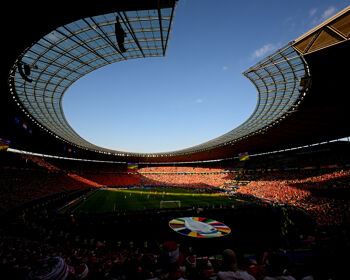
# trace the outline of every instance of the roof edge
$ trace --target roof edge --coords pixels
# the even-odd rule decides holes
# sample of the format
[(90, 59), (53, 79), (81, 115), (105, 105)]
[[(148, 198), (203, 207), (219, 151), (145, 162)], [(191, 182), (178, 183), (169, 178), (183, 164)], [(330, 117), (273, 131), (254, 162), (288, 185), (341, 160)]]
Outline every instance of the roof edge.
[(350, 12), (350, 5), (344, 9), (339, 12), (328, 19), (329, 20), (324, 21), (320, 24), (310, 30), (295, 40), (294, 39), (294, 44), (298, 43), (299, 42), (311, 34), (322, 28), (338, 18), (342, 16), (348, 12)]

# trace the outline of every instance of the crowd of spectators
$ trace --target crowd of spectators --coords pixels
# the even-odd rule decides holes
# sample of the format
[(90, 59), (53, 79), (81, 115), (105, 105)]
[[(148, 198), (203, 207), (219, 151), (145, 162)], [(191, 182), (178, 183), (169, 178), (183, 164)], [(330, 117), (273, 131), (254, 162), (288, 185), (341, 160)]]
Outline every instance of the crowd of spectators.
[(0, 210), (4, 211), (16, 206), (35, 199), (57, 193), (85, 188), (90, 188), (92, 185), (82, 181), (79, 181), (64, 174), (56, 173), (49, 173), (38, 171), (27, 171), (10, 170), (0, 173), (1, 178), (0, 183), (1, 192), (0, 193)]
[(205, 173), (222, 172), (225, 170), (221, 168), (214, 168), (196, 167), (176, 166), (155, 166), (153, 167), (143, 167), (139, 169), (140, 174), (141, 173)]
[(200, 188), (201, 187), (206, 188), (211, 187), (215, 188), (226, 184), (228, 180), (236, 175), (231, 174), (219, 173), (188, 173), (184, 174), (170, 173), (166, 173), (164, 174), (143, 174), (140, 179), (140, 184), (143, 185), (166, 186), (192, 187)]
[(350, 175), (350, 170), (327, 171), (313, 170), (298, 172), (282, 171), (276, 172), (258, 173), (252, 174), (247, 185), (238, 189), (237, 192), (286, 204), (299, 207), (305, 210), (314, 216), (320, 225), (328, 225), (349, 223), (350, 219), (350, 205), (349, 201)]
[(229, 180), (234, 179), (236, 175), (233, 173), (227, 173), (225, 170), (217, 168), (182, 167), (164, 166), (159, 167), (145, 167), (137, 170), (127, 170), (116, 172), (88, 172), (80, 175), (90, 180), (97, 182), (106, 186), (131, 186), (135, 185), (139, 186), (168, 186), (204, 188), (213, 187), (217, 187), (226, 184)]
[(144, 167), (136, 171), (130, 171), (126, 169), (115, 172), (99, 170), (98, 165), (93, 173), (91, 168), (86, 172), (75, 173), (62, 170), (41, 157), (26, 155), (15, 155), (16, 159), (12, 162), (10, 167), (2, 166), (0, 185), (2, 191), (0, 195), (1, 209), (5, 210), (27, 201), (59, 192), (93, 187), (114, 186), (166, 186), (189, 187), (208, 189), (220, 187), (225, 190), (230, 190), (235, 187), (238, 193), (253, 196), (299, 207), (312, 214), (320, 225), (349, 223), (350, 210), (349, 200), (350, 170), (303, 170), (260, 172), (262, 171), (244, 172), (234, 172), (219, 168), (212, 168), (169, 166)]
[[(45, 159), (41, 157), (30, 155), (22, 155), (1, 153), (4, 155), (4, 162), (1, 162), (0, 169), (0, 186), (1, 190), (0, 195), (0, 211), (5, 211), (23, 203), (42, 197), (48, 196), (57, 193), (94, 187), (134, 185), (139, 185), (139, 179), (137, 174), (118, 173), (90, 172), (77, 174), (77, 172), (69, 172), (58, 167), (50, 163)], [(94, 170), (99, 170), (96, 166)]]
[(104, 186), (136, 186), (140, 185), (140, 175), (135, 173), (129, 173), (129, 175), (126, 171), (125, 173), (103, 173), (105, 174), (87, 173), (81, 175), (81, 176)]
[(324, 263), (314, 256), (300, 263), (294, 263), (289, 254), (273, 251), (267, 251), (256, 253), (249, 253), (227, 249), (220, 251), (215, 255), (200, 255), (191, 247), (186, 247), (174, 241), (170, 240), (151, 248), (135, 246), (107, 246), (102, 242), (98, 241), (92, 246), (80, 246), (67, 242), (63, 243), (47, 238), (43, 240), (20, 237), (8, 236), (2, 232), (0, 246), (0, 268), (2, 279), (54, 279), (59, 280), (64, 279), (71, 280), (75, 279), (142, 280), (173, 280), (177, 279), (210, 280), (238, 279), (243, 280), (268, 280), (281, 279), (285, 280), (328, 279), (338, 279), (337, 274), (341, 273), (336, 266), (332, 267), (329, 261), (327, 267), (315, 269), (315, 265)]
[[(232, 190), (230, 186), (237, 185), (234, 192), (295, 206), (303, 209), (314, 216), (319, 225), (335, 225), (350, 224), (350, 205), (349, 200), (350, 170), (322, 170), (251, 172), (231, 172), (218, 168), (180, 167), (168, 166), (143, 168), (135, 172), (116, 172), (111, 169), (102, 171), (97, 168), (77, 173), (64, 170), (41, 158), (30, 156), (21, 156), (9, 166), (1, 166), (0, 195), (1, 209), (5, 210), (27, 201), (59, 192), (105, 186), (129, 186), (138, 185), (193, 187), (209, 190), (217, 187)], [(105, 246), (102, 242), (97, 242), (92, 246), (84, 246), (68, 242), (61, 243), (47, 236), (43, 238), (31, 238), (23, 236), (10, 235), (0, 232), (0, 270), (5, 279), (35, 279), (34, 275), (45, 274), (50, 268), (60, 266), (63, 272), (61, 279), (179, 279), (236, 279), (302, 279), (310, 274), (318, 275), (318, 279), (342, 279), (330, 275), (333, 269), (322, 275), (319, 270), (308, 273), (295, 270), (290, 265), (290, 259), (282, 258), (276, 254), (258, 255), (245, 259), (242, 254), (237, 254), (231, 250), (225, 250), (220, 257), (215, 257), (198, 255), (189, 248), (182, 248), (172, 242), (167, 242), (158, 248), (116, 247)]]
[(159, 167), (146, 167), (139, 170), (139, 172), (141, 175), (140, 180), (140, 184), (143, 185), (169, 186), (205, 188), (211, 187), (215, 188), (226, 184), (232, 179), (236, 177), (236, 173), (230, 173), (223, 169), (219, 168), (212, 168), (190, 167), (161, 166)]
[(0, 196), (1, 206), (1, 210), (5, 210), (25, 202), (41, 197), (61, 192), (93, 187), (116, 186), (175, 186), (184, 187), (207, 188), (216, 187), (225, 183), (230, 178), (234, 178), (233, 174), (222, 173), (220, 169), (199, 168), (185, 167), (174, 167), (146, 168), (139, 172), (117, 169), (113, 170), (104, 168), (101, 170), (96, 166), (94, 170), (90, 168), (85, 172), (70, 172), (62, 169), (50, 163), (46, 160), (40, 157), (29, 155), (13, 155), (12, 159), (13, 161), (12, 166), (3, 166), (0, 170), (1, 177), (0, 184), (1, 192)]

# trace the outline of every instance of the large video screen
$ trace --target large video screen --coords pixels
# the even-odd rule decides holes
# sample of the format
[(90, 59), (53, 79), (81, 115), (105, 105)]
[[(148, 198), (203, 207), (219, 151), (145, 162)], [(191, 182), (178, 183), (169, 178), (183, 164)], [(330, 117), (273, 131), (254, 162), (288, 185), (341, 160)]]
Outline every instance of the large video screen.
[(128, 163), (127, 165), (127, 169), (137, 170), (138, 168), (138, 163)]
[(0, 139), (0, 151), (5, 151), (9, 148), (10, 142), (11, 141), (1, 138)]

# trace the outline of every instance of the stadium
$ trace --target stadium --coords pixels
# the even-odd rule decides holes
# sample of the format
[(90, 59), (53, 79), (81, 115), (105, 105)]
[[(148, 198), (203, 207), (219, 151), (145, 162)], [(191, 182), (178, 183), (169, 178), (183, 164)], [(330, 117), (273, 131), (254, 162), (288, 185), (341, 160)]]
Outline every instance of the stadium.
[[(209, 141), (180, 150), (150, 153), (129, 152), (101, 147), (84, 139), (74, 130), (63, 113), (62, 100), (67, 90), (82, 77), (107, 65), (140, 58), (166, 57), (179, 0), (127, 0), (76, 6), (68, 2), (56, 7), (54, 13), (43, 13), (37, 6), (27, 3), (20, 7), (12, 4), (6, 8), (13, 21), (3, 18), (3, 54), (1, 69), (0, 115), (1, 119), (0, 142), (0, 213), (1, 217), (0, 272), (3, 279), (345, 279), (349, 251), (350, 213), (350, 121), (348, 99), (350, 54), (350, 6), (346, 7), (293, 41), (289, 41), (242, 73), (256, 88), (258, 98), (255, 109), (248, 119), (230, 131)], [(229, 272), (232, 278), (222, 277)]]

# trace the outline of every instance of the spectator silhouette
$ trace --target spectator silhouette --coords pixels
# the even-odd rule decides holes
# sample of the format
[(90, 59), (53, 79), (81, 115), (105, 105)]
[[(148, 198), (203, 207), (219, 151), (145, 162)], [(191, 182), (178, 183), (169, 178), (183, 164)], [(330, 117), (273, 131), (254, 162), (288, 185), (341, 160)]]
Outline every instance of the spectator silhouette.
[(269, 255), (266, 262), (266, 270), (267, 276), (263, 279), (266, 280), (295, 280), (294, 276), (289, 275), (288, 268), (288, 264), (287, 257), (283, 257), (273, 253), (273, 254)]
[(223, 267), (222, 268), (217, 274), (217, 279), (220, 280), (255, 280), (255, 278), (246, 271), (239, 270), (238, 268), (237, 259), (236, 255), (234, 251), (230, 249), (225, 249), (222, 254)]

